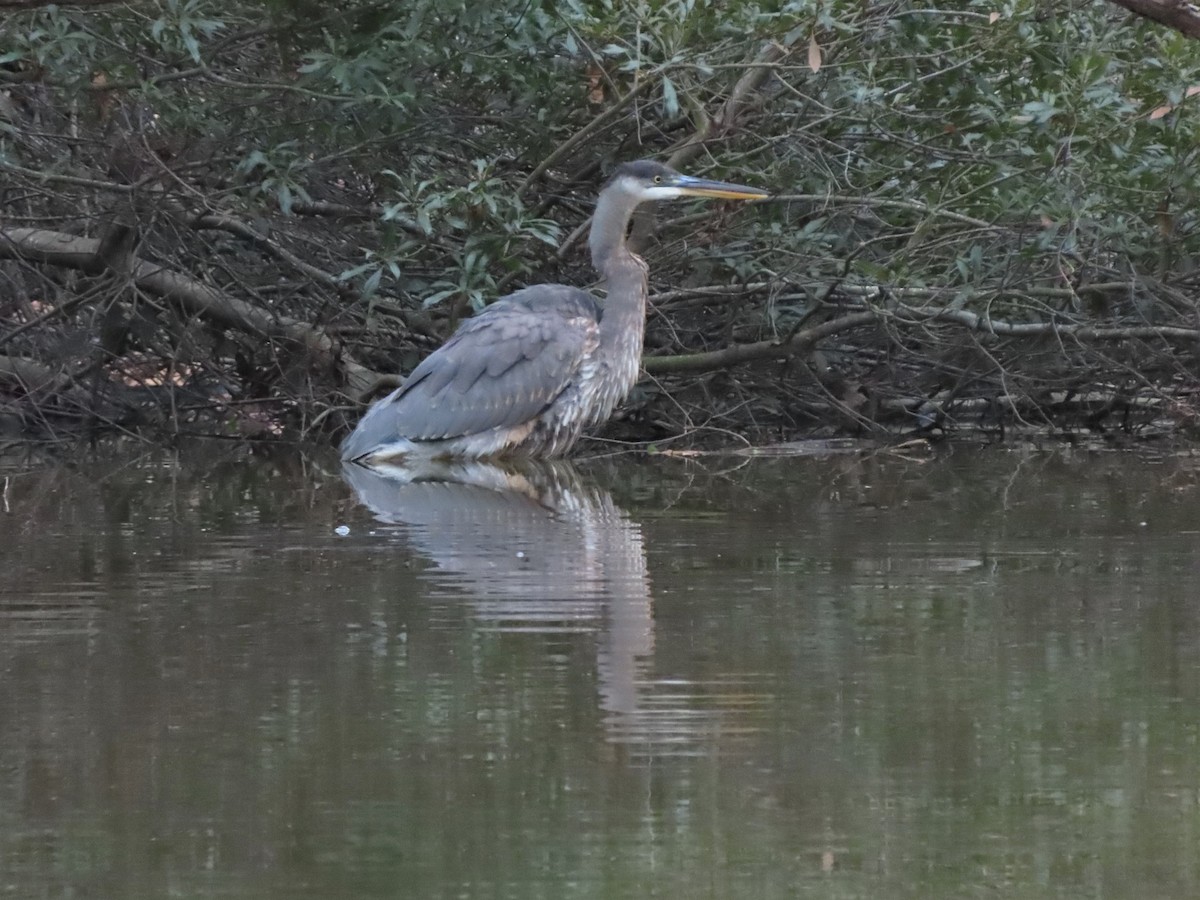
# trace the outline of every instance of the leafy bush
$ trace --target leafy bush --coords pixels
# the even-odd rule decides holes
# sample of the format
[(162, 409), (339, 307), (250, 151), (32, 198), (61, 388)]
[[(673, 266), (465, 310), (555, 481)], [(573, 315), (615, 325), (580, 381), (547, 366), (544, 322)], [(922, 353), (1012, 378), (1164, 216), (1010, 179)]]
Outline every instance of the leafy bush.
[[(997, 390), (1006, 372), (1027, 389), (1058, 364), (1043, 354), (1028, 373), (1002, 345), (964, 365), (961, 338), (947, 338), (947, 311), (1028, 323), (1193, 325), (1196, 183), (1200, 57), (1186, 39), (1099, 0), (967, 0), (942, 10), (911, 2), (864, 4), (860, 0), (618, 3), (590, 0), (352, 2), (335, 9), (306, 0), (250, 5), (222, 0), (163, 0), (153, 5), (30, 8), (0, 22), (0, 158), (5, 224), (98, 239), (133, 210), (142, 256), (256, 308), (345, 337), (339, 378), (307, 382), (302, 399), (277, 348), (236, 331), (198, 344), (187, 323), (197, 306), (112, 288), (101, 303), (69, 306), (81, 283), (39, 275), (36, 255), (10, 248), (5, 277), (20, 289), (0, 306), (0, 329), (20, 332), (2, 352), (42, 360), (54, 340), (27, 325), (41, 307), (62, 309), (55, 326), (97, 331), (103, 321), (124, 323), (120, 348), (221, 371), (235, 396), (287, 397), (305, 416), (339, 400), (332, 389), (360, 368), (394, 369), (397, 339), (423, 353), (442, 328), (423, 311), (477, 309), (503, 290), (539, 280), (589, 280), (576, 236), (604, 170), (623, 158), (676, 155), (691, 170), (772, 187), (781, 198), (736, 217), (676, 210), (651, 258), (655, 286), (693, 290), (740, 284), (758, 303), (697, 302), (674, 294), (661, 306), (674, 325), (652, 328), (651, 342), (669, 354), (794, 335), (813, 320), (871, 308), (893, 329), (890, 338), (859, 328), (864, 354), (843, 369), (896, 398), (946, 389)], [(1159, 383), (1187, 370), (1188, 359), (1158, 346), (1157, 370), (1134, 362), (1146, 347), (1138, 344), (1090, 371), (1096, 381), (1133, 367)], [(904, 362), (880, 375), (878, 351), (890, 347)], [(235, 376), (239, 359), (252, 361), (256, 379)], [(119, 353), (91, 365), (121, 368)], [(792, 382), (784, 398), (814, 389)]]

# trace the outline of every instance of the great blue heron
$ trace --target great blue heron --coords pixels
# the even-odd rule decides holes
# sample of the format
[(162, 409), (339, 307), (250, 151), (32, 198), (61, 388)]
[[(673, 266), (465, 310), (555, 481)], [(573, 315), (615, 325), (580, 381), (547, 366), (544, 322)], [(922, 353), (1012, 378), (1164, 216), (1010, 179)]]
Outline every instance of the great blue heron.
[(647, 265), (626, 246), (626, 234), (633, 211), (641, 202), (693, 196), (745, 200), (766, 198), (768, 193), (755, 188), (686, 176), (651, 160), (620, 165), (600, 193), (588, 239), (593, 263), (607, 282), (607, 297), (602, 302), (583, 289), (557, 284), (531, 286), (506, 296), (463, 323), (445, 344), (420, 363), (401, 387), (369, 409), (341, 447), (342, 459), (368, 463), (401, 457), (485, 458), (509, 455), (552, 457), (567, 453), (585, 427), (603, 422), (636, 382), (645, 327)]

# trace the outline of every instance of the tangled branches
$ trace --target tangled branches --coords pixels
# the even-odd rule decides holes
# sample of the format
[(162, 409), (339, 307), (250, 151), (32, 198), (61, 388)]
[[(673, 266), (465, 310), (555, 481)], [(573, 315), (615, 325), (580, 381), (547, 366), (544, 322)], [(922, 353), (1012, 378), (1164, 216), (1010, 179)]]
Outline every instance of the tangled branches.
[(953, 11), (834, 0), (820, 17), (784, 16), (759, 2), (530, 13), (529, 4), (415, 4), (404, 31), (364, 0), (323, 18), (279, 8), (264, 22), (227, 0), (203, 0), (147, 13), (125, 5), (31, 6), (0, 23), (7, 52), (0, 73), (0, 430), (43, 438), (127, 432), (161, 440), (188, 433), (327, 440), (449, 333), (456, 321), (507, 290), (536, 281), (589, 282), (580, 246), (593, 193), (611, 163), (653, 154), (692, 170), (778, 188), (776, 198), (740, 212), (710, 209), (634, 232), (654, 274), (645, 384), (608, 436), (655, 441), (741, 435), (754, 442), (833, 432), (1077, 430), (1135, 436), (1195, 430), (1198, 334), (1194, 173), (1200, 129), (1187, 114), (1200, 66), (1149, 25), (1133, 26), (1112, 4), (1073, 5), (1059, 17), (972, 0)]

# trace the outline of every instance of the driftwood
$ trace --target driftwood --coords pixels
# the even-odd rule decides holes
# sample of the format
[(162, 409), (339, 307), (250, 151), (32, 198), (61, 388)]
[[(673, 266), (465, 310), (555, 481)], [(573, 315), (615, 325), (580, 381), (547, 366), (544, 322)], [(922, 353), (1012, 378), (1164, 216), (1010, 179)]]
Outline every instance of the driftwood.
[(281, 315), (274, 315), (250, 303), (167, 267), (134, 257), (129, 251), (119, 261), (110, 257), (112, 247), (103, 241), (40, 229), (13, 228), (0, 231), (0, 258), (20, 259), (70, 268), (93, 274), (109, 269), (123, 271), (134, 285), (150, 294), (177, 305), (186, 314), (199, 317), (219, 327), (231, 329), (254, 337), (294, 344), (313, 356), (318, 366), (336, 366), (345, 372), (351, 394), (365, 394), (374, 390), (381, 376), (351, 359), (339, 344), (319, 327)]

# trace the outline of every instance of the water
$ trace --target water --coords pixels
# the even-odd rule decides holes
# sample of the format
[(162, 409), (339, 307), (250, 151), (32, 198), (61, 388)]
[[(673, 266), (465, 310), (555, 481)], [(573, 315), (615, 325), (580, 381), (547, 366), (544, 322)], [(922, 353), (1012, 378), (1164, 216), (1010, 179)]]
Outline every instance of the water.
[(1200, 483), (1196, 460), (1105, 454), (956, 453), (928, 461), (896, 457), (598, 464), (512, 479), (484, 472), (457, 486), (369, 481), (322, 462), (140, 460), (7, 472), (0, 507), (0, 893), (18, 897), (794, 898), (1177, 897), (1200, 895)]

